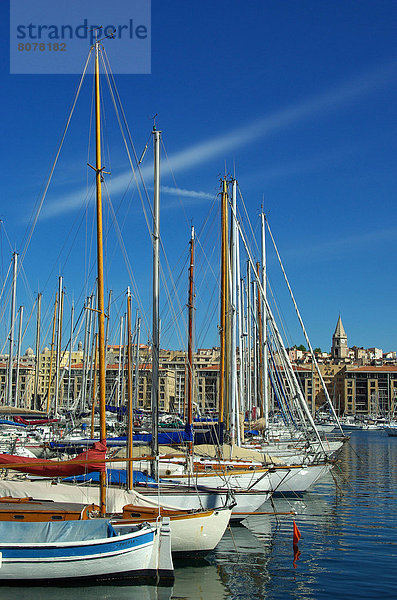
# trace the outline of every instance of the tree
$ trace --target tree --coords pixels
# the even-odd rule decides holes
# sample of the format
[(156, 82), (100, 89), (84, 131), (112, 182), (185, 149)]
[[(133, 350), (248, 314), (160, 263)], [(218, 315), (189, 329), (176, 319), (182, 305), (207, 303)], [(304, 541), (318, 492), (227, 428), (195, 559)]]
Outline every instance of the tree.
[(314, 353), (317, 354), (321, 354), (322, 352), (321, 348), (318, 347), (314, 349)]
[(299, 350), (305, 352), (307, 351), (305, 346), (302, 344), (296, 348)]

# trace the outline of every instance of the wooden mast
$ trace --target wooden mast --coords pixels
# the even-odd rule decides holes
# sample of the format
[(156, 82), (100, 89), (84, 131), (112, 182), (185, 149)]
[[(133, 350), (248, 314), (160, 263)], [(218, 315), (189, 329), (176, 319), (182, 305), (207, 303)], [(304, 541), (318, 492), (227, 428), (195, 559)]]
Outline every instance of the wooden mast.
[[(191, 230), (190, 251), (189, 282), (188, 311), (188, 352), (186, 370), (186, 378), (187, 380), (185, 386), (187, 390), (187, 422), (190, 428), (193, 421), (193, 411), (192, 407), (193, 403), (193, 330), (194, 308), (194, 235), (195, 237), (194, 226)], [(192, 442), (189, 442), (189, 454), (192, 454), (193, 448)]]
[[(98, 289), (98, 331), (99, 377), (99, 396), (100, 418), (100, 442), (106, 446), (106, 423), (105, 400), (105, 363), (106, 359), (105, 352), (105, 323), (104, 300), (104, 280), (103, 257), (102, 202), (102, 192), (101, 187), (102, 177), (101, 154), (101, 136), (100, 93), (99, 70), (99, 57), (100, 45), (97, 39), (95, 45), (95, 109), (96, 131), (96, 163), (95, 167), (96, 175), (96, 206), (97, 228), (97, 267)], [(100, 511), (102, 517), (106, 512), (106, 471), (100, 472)]]

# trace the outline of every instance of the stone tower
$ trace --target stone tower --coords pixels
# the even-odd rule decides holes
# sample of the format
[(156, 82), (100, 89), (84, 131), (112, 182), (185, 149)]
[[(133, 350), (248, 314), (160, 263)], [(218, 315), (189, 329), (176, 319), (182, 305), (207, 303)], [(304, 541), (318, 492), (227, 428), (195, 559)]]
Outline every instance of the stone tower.
[(335, 331), (332, 338), (332, 346), (331, 355), (332, 359), (337, 360), (344, 360), (348, 355), (347, 337), (342, 323), (340, 315), (339, 316)]

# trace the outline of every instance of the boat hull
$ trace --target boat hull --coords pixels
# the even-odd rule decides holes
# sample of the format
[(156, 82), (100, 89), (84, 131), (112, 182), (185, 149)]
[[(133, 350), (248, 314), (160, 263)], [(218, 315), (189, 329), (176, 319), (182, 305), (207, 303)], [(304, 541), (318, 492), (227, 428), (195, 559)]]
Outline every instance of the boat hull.
[[(217, 546), (225, 531), (229, 523), (231, 515), (231, 509), (225, 508), (218, 511), (210, 511), (202, 513), (186, 515), (174, 517), (170, 516), (171, 544), (172, 552), (173, 556), (185, 556), (189, 554), (206, 554), (211, 551)], [(114, 528), (118, 531), (122, 531), (129, 527), (125, 525), (121, 521), (113, 522)]]
[[(147, 525), (126, 532), (122, 535), (116, 535), (95, 539), (72, 541), (38, 541), (32, 538), (43, 539), (52, 539), (57, 537), (57, 527), (61, 531), (65, 523), (46, 523), (34, 524), (53, 531), (51, 535), (29, 535), (31, 523), (1, 523), (0, 560), (0, 582), (4, 583), (12, 581), (16, 583), (27, 582), (35, 584), (64, 582), (71, 583), (86, 581), (101, 581), (138, 579), (142, 577), (157, 580), (172, 580), (173, 574), (172, 561), (165, 545), (170, 542), (169, 527), (161, 530)], [(5, 542), (4, 539), (13, 539), (17, 537), (28, 541), (20, 542)]]
[[(175, 480), (180, 482), (215, 487), (219, 487), (229, 488), (238, 493), (239, 490), (252, 490), (258, 493), (268, 494), (264, 501), (272, 493), (276, 492), (287, 493), (303, 493), (316, 483), (319, 478), (329, 472), (332, 467), (332, 463), (320, 463), (322, 464), (294, 465), (280, 467), (264, 468), (252, 467), (254, 468), (240, 471), (238, 470), (209, 471), (204, 473), (196, 473), (192, 476), (187, 475), (178, 477), (174, 476)], [(238, 505), (235, 510), (237, 512), (243, 510)]]

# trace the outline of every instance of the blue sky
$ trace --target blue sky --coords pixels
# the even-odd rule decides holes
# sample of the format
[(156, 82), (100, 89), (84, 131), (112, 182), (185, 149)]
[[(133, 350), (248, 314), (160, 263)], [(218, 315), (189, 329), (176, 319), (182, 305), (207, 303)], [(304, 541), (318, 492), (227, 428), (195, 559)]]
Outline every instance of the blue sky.
[[(397, 350), (396, 288), (397, 238), (396, 177), (397, 136), (396, 99), (397, 84), (396, 5), (393, 1), (330, 2), (212, 1), (152, 1), (152, 71), (150, 75), (119, 75), (116, 81), (138, 155), (149, 138), (154, 113), (162, 131), (165, 151), (162, 157), (162, 240), (181, 300), (173, 306), (181, 333), (172, 322), (164, 298), (162, 346), (182, 347), (183, 327), (180, 312), (186, 303), (186, 258), (191, 222), (201, 234), (197, 260), (197, 345), (218, 345), (216, 322), (219, 216), (216, 198), (223, 173), (235, 174), (255, 235), (259, 238), (259, 216), (262, 202), (313, 345), (328, 351), (339, 312), (351, 345)], [(9, 16), (7, 2), (1, 2), (2, 158), (2, 182), (0, 216), (4, 224), (1, 236), (1, 280), (8, 271), (12, 248), (22, 253), (30, 219), (57, 148), (79, 78), (75, 75), (9, 75)], [(38, 291), (43, 292), (44, 316), (43, 331), (48, 331), (58, 274), (65, 275), (66, 311), (74, 298), (77, 312), (94, 278), (84, 281), (92, 265), (91, 208), (85, 213), (91, 85), (87, 80), (54, 176), (54, 180), (28, 249), (18, 284), (18, 306), (23, 303), (27, 319)], [(130, 265), (127, 269), (117, 235), (109, 230), (106, 247), (107, 285), (114, 290), (112, 341), (117, 342), (117, 320), (122, 311), (125, 291), (133, 276), (149, 321), (151, 248), (138, 194), (129, 185), (128, 165), (110, 102), (106, 110), (106, 165), (113, 174), (106, 178)], [(304, 341), (288, 303), (275, 260), (269, 248), (269, 279), (285, 318), (289, 344)], [(0, 337), (6, 340), (9, 310), (4, 295), (1, 312)], [(152, 187), (150, 145), (142, 167), (150, 194)], [(33, 316), (26, 330), (24, 347), (33, 343)], [(105, 208), (105, 224), (111, 219), (111, 210)]]

